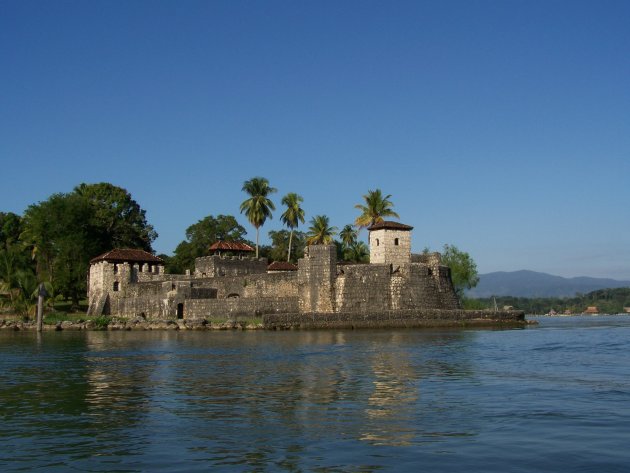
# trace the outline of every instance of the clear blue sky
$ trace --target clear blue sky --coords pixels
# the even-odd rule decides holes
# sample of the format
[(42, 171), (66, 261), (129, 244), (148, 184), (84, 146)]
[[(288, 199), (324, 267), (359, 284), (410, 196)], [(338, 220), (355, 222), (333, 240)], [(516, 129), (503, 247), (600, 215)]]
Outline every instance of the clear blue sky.
[[(287, 191), (301, 193), (308, 218), (325, 213), (338, 228), (355, 220), (357, 204), (368, 189), (380, 188), (390, 195), (403, 222), (414, 226), (414, 251), (454, 244), (474, 257), (481, 272), (528, 269), (566, 276), (586, 275), (630, 279), (630, 2), (626, 1), (315, 1), (51, 1), (1, 0), (0, 13), (0, 211), (23, 212), (27, 206), (83, 182), (110, 182), (130, 190), (160, 235), (154, 246), (158, 252), (172, 253), (188, 226), (210, 214), (234, 214), (255, 239), (255, 231), (239, 213), (243, 181), (261, 174), (277, 188), (276, 205)], [(281, 228), (279, 210), (262, 231)]]

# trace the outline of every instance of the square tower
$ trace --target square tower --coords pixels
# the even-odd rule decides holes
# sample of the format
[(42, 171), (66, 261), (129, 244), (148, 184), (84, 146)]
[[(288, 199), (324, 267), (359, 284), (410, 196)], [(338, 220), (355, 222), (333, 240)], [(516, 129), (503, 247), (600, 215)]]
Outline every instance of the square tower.
[(369, 233), (370, 263), (375, 264), (390, 264), (395, 268), (405, 264), (411, 263), (411, 231), (413, 227), (396, 222), (388, 221), (383, 221), (374, 224), (368, 228)]

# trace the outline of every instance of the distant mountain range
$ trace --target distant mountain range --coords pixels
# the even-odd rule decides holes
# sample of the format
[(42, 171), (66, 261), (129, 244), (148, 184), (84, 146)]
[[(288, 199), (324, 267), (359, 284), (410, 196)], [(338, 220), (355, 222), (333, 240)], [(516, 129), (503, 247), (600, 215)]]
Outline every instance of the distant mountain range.
[(525, 270), (510, 272), (495, 272), (480, 275), (480, 280), (477, 287), (467, 292), (467, 297), (478, 298), (497, 296), (536, 297), (571, 297), (578, 293), (584, 294), (599, 289), (625, 287), (630, 287), (630, 281), (621, 281), (612, 279), (584, 277), (565, 278), (544, 273)]

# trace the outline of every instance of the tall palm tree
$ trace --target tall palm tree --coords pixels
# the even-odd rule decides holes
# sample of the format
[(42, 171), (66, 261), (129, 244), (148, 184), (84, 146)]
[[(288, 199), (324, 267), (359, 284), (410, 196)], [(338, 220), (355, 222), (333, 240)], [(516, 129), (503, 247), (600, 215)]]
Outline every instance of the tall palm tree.
[(344, 259), (358, 263), (369, 262), (369, 248), (364, 242), (360, 241), (356, 241), (348, 247), (344, 252)]
[(360, 228), (364, 228), (383, 221), (385, 217), (391, 217), (400, 218), (398, 214), (392, 210), (393, 204), (390, 200), (391, 195), (384, 196), (379, 188), (375, 190), (368, 190), (367, 194), (363, 196), (366, 205), (358, 204), (354, 206), (363, 213), (355, 220), (355, 225)]
[(356, 242), (358, 237), (357, 230), (351, 225), (349, 224), (344, 226), (339, 235), (343, 244), (345, 248), (348, 248)]
[(308, 232), (308, 237), (306, 241), (308, 245), (330, 244), (333, 240), (333, 236), (337, 233), (337, 228), (329, 226), (329, 218), (324, 215), (317, 215), (311, 219), (310, 223), (311, 225)]
[(295, 193), (289, 193), (283, 197), (281, 203), (287, 207), (281, 218), (282, 222), (290, 229), (290, 234), (288, 251), (287, 262), (290, 261), (293, 233), (295, 228), (297, 228), (300, 222), (305, 223), (304, 211), (300, 206), (304, 199), (299, 195)]
[(275, 206), (268, 196), (278, 190), (269, 186), (269, 182), (266, 178), (260, 177), (255, 177), (243, 183), (242, 190), (251, 197), (240, 204), (240, 212), (245, 214), (248, 220), (256, 229), (256, 259), (259, 255), (259, 229), (265, 222), (267, 218), (272, 218), (272, 210), (275, 210)]

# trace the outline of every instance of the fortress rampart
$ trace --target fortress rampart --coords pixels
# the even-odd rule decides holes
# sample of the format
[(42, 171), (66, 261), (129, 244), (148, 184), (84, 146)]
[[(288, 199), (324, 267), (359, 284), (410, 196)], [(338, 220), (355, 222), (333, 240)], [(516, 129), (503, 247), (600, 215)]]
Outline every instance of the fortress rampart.
[(452, 284), (449, 267), (441, 265), (439, 253), (411, 255), (411, 227), (393, 222), (385, 222), (370, 229), (371, 264), (337, 264), (335, 245), (316, 245), (308, 247), (304, 258), (298, 260), (298, 270), (268, 274), (266, 260), (246, 257), (212, 256), (196, 258), (194, 274), (178, 275), (165, 274), (162, 260), (138, 250), (114, 250), (93, 260), (89, 271), (89, 314), (158, 320), (238, 319), (264, 316), (265, 324), (276, 329), (291, 326), (313, 326), (312, 319), (320, 317), (321, 326), (370, 326), (387, 321), (397, 326), (411, 326), (416, 313), (416, 319), (437, 317), (441, 320), (457, 319), (463, 313)]

